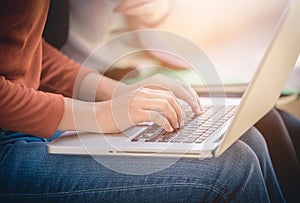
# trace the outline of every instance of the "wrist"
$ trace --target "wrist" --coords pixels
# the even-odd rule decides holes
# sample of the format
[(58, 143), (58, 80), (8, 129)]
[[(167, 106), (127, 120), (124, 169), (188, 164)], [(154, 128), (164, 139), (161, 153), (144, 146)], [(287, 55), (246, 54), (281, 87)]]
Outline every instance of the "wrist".
[(95, 111), (98, 129), (99, 132), (102, 133), (116, 133), (120, 132), (120, 129), (118, 125), (117, 120), (115, 117), (116, 116), (113, 111), (112, 102), (114, 101), (110, 100), (107, 100), (109, 101), (100, 102), (96, 103), (95, 106)]
[(65, 98), (64, 101), (65, 105), (64, 106), (64, 112), (62, 118), (58, 127), (58, 130), (66, 131), (69, 130), (86, 131), (93, 132), (97, 132), (97, 124), (96, 117), (94, 111), (94, 103), (81, 101), (75, 99)]

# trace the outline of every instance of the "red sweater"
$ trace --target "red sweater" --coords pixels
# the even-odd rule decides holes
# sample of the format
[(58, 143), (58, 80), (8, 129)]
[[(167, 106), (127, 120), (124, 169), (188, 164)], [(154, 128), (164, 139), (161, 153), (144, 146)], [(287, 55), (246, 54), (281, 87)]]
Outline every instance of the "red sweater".
[(42, 38), (42, 34), (46, 20), (49, 7), (50, 0), (1, 0), (0, 7), (0, 93), (0, 127), (9, 130), (22, 132), (33, 135), (44, 137), (50, 137), (56, 130), (62, 117), (64, 109), (64, 104), (63, 95), (70, 98), (74, 93), (74, 85), (91, 70), (82, 67), (62, 54), (45, 42)]

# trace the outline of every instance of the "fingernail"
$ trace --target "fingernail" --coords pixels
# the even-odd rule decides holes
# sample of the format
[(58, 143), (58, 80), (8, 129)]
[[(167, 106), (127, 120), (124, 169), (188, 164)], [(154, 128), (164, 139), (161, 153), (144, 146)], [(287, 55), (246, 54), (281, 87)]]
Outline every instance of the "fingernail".
[(166, 131), (170, 132), (173, 132), (174, 130), (171, 126), (167, 128), (169, 129)]
[(180, 125), (180, 127), (183, 127), (184, 125), (184, 120), (181, 120)]
[(196, 108), (196, 114), (200, 114), (202, 111), (198, 105)]
[(203, 108), (200, 104), (200, 111), (203, 112)]

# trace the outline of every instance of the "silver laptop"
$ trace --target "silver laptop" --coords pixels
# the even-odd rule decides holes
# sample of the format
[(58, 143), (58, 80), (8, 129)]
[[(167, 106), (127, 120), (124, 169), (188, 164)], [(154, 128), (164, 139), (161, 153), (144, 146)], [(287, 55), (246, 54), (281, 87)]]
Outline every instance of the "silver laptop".
[(278, 24), (277, 30), (272, 41), (261, 62), (255, 74), (247, 88), (242, 98), (238, 99), (230, 98), (213, 98), (215, 97), (200, 98), (205, 111), (201, 115), (195, 116), (187, 106), (186, 112), (187, 115), (184, 127), (172, 133), (167, 133), (160, 127), (152, 123), (143, 123), (118, 134), (96, 134), (84, 132), (66, 132), (58, 138), (47, 144), (48, 153), (65, 154), (117, 155), (138, 156), (190, 157), (200, 158), (209, 157), (216, 157), (220, 155), (236, 141), (252, 126), (274, 106), (289, 75), (299, 55), (300, 49), (300, 29), (299, 25), (300, 17), (300, 1), (295, 0), (289, 2)]

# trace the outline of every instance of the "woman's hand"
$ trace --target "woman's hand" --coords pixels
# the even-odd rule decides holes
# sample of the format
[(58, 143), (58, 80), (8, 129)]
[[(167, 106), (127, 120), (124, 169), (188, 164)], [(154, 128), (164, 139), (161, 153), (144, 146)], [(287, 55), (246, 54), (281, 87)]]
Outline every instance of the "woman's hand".
[(202, 110), (199, 98), (197, 94), (193, 88), (188, 84), (187, 83), (180, 80), (170, 78), (161, 74), (157, 74), (153, 76), (146, 79), (142, 81), (128, 86), (127, 89), (136, 89), (141, 87), (145, 87), (147, 88), (164, 90), (172, 92), (176, 97), (181, 99), (191, 106), (195, 114), (200, 114)]
[(168, 14), (171, 7), (172, 1), (170, 0), (122, 0), (121, 3), (113, 10), (116, 12), (122, 13), (132, 18), (135, 18), (135, 22), (140, 24), (143, 25), (149, 26), (153, 26), (157, 24), (163, 20)]
[[(103, 132), (119, 132), (139, 123), (152, 121), (161, 126), (167, 131), (170, 132), (184, 125), (183, 120), (185, 115), (178, 101), (178, 98), (182, 99), (191, 106), (195, 114), (201, 114), (201, 109), (200, 102), (196, 92), (187, 84), (181, 81), (169, 78), (159, 74), (135, 84), (125, 86), (123, 85), (115, 89), (113, 99), (111, 100), (98, 103), (99, 107), (96, 111), (98, 116), (98, 122), (102, 133)], [(106, 102), (105, 106), (102, 105)]]
[[(65, 98), (65, 112), (59, 125), (58, 130), (75, 130), (102, 133), (114, 133), (122, 131), (134, 125), (144, 122), (154, 122), (163, 127), (166, 131), (171, 132), (176, 129), (183, 126), (184, 113), (178, 101), (178, 97), (188, 103), (196, 114), (201, 114), (200, 102), (196, 93), (189, 85), (179, 80), (172, 79), (159, 74), (138, 83), (130, 85), (125, 85), (119, 82), (115, 82), (102, 88), (100, 85), (97, 89), (104, 89), (113, 92), (107, 101), (95, 102), (86, 102), (68, 98)], [(107, 83), (112, 81), (108, 80)]]
[(184, 114), (180, 105), (177, 99), (174, 94), (170, 91), (156, 89), (144, 88), (140, 88), (136, 90), (125, 94), (124, 94), (109, 101), (99, 103), (99, 108), (96, 108), (96, 115), (101, 132), (107, 133), (118, 132), (126, 129), (132, 126), (142, 122), (154, 122), (159, 125), (163, 127), (167, 132), (171, 132), (183, 126), (184, 124), (183, 122)]

